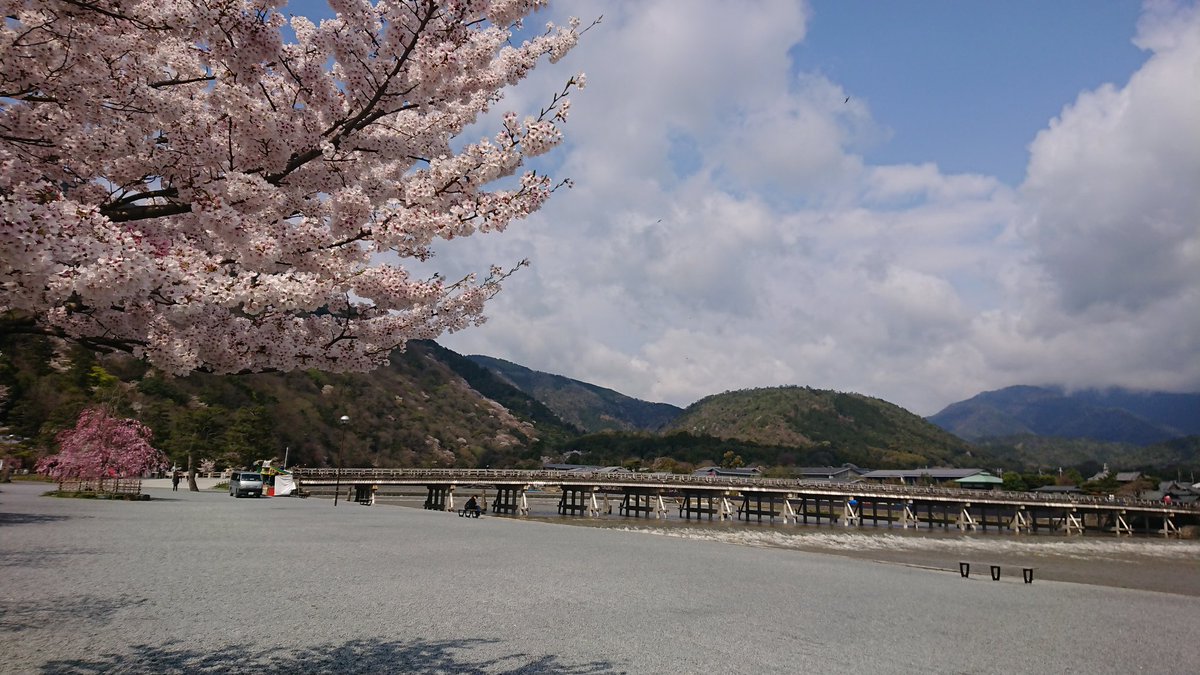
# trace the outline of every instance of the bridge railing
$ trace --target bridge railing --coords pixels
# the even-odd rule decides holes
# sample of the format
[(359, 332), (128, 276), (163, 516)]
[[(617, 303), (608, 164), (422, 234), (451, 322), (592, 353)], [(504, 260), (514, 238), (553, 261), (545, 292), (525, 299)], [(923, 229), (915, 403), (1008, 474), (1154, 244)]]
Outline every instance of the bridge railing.
[(1057, 506), (1065, 504), (1087, 506), (1124, 507), (1191, 512), (1200, 512), (1200, 504), (1166, 504), (1152, 500), (1075, 495), (1042, 494), (1033, 492), (987, 491), (958, 488), (869, 483), (830, 482), (793, 479), (712, 476), (627, 472), (591, 472), (503, 469), (374, 468), (350, 469), (304, 468), (293, 470), (297, 480), (314, 479), (335, 479), (339, 473), (342, 480), (430, 479), (447, 480), (539, 483), (646, 485), (684, 487), (726, 487), (730, 489), (751, 489), (778, 488), (782, 491), (810, 491), (844, 494), (882, 495), (900, 498), (935, 498), (982, 502), (1012, 502), (1033, 505)]

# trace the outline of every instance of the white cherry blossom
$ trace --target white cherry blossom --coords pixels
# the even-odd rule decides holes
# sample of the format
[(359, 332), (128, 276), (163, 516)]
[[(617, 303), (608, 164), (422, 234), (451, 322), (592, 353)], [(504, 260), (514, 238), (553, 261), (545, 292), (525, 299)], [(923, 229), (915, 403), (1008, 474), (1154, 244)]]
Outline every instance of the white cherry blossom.
[[(585, 83), (582, 74), (572, 77), (536, 118), (507, 114), (497, 134), (454, 150), (450, 143), (545, 58), (557, 61), (578, 42), (578, 20), (513, 45), (521, 21), (547, 3), (540, 0), (330, 0), (337, 17), (320, 23), (279, 13), (285, 0), (0, 0), (7, 21), (0, 28), (0, 320), (6, 329), (65, 336), (95, 348), (127, 350), (174, 374), (200, 370), (224, 373), (313, 367), (332, 371), (369, 370), (410, 339), (431, 338), (482, 322), (484, 305), (512, 270), (493, 266), (485, 279), (412, 278), (403, 260), (429, 258), (433, 242), (498, 229), (537, 210), (560, 183), (524, 167), (524, 160), (558, 146), (571, 92)], [(497, 180), (519, 174), (505, 189), (492, 188)], [(291, 27), (296, 41), (286, 43), (281, 30)]]

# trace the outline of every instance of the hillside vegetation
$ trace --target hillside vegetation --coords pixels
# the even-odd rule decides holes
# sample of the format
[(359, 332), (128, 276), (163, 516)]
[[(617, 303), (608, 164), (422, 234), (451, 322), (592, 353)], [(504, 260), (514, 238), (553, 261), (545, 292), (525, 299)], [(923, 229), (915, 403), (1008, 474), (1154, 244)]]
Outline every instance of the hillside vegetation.
[(1060, 468), (1073, 467), (1086, 477), (1099, 471), (1106, 464), (1115, 470), (1136, 470), (1171, 476), (1173, 470), (1189, 473), (1200, 471), (1200, 435), (1183, 437), (1145, 446), (1134, 444), (1029, 435), (988, 439), (977, 444), (980, 452), (994, 458), (997, 465), (1015, 469), (1037, 468), (1052, 472)]
[[(539, 466), (542, 445), (576, 437), (578, 431), (560, 422), (546, 407), (481, 368), (431, 342), (414, 342), (392, 355), (389, 365), (370, 373), (334, 374), (311, 371), (224, 376), (197, 374), (181, 378), (164, 377), (141, 362), (123, 355), (102, 356), (47, 339), (8, 336), (0, 344), (0, 384), (6, 393), (0, 401), (0, 424), (11, 434), (32, 439), (30, 453), (51, 449), (56, 432), (71, 425), (82, 408), (99, 401), (114, 406), (122, 414), (140, 419), (154, 430), (156, 445), (182, 464), (190, 453), (194, 462), (206, 458), (241, 467), (260, 459), (289, 457), (290, 463), (318, 466)], [(344, 426), (337, 421), (345, 414), (351, 420)]]
[[(790, 467), (853, 464), (870, 468), (912, 468), (937, 465), (1055, 469), (1075, 467), (1088, 476), (1105, 463), (1117, 469), (1161, 470), (1167, 473), (1200, 468), (1199, 435), (1148, 445), (1046, 437), (1022, 433), (972, 445), (893, 404), (863, 395), (796, 387), (744, 390), (706, 397), (685, 409), (640, 401), (600, 387), (486, 357), (465, 357), (431, 342), (417, 341), (394, 353), (387, 366), (370, 373), (332, 374), (313, 371), (227, 376), (164, 377), (144, 363), (123, 355), (102, 356), (46, 338), (0, 336), (0, 432), (29, 440), (2, 446), (4, 454), (26, 460), (53, 450), (55, 433), (72, 425), (84, 406), (101, 402), (152, 427), (156, 444), (181, 465), (210, 460), (221, 466), (247, 466), (257, 460), (287, 457), (292, 465), (534, 468), (545, 460), (683, 472), (704, 464), (756, 465), (772, 469), (772, 475), (787, 475)], [(1143, 419), (1186, 421), (1191, 398), (1141, 398)], [(1060, 393), (1039, 391), (1017, 391), (1030, 407), (1036, 398), (1050, 403), (1046, 410), (1029, 417), (1040, 419), (1061, 408)], [(1149, 404), (1163, 400), (1171, 404), (1159, 412)], [(980, 417), (1007, 412), (979, 408)]]
[(656, 431), (662, 429), (682, 412), (681, 408), (663, 403), (652, 403), (629, 397), (612, 390), (558, 375), (536, 371), (511, 362), (486, 356), (472, 355), (467, 358), (489, 369), (521, 390), (543, 403), (561, 419), (585, 432), (614, 431)]
[(1187, 435), (1200, 435), (1200, 395), (1156, 392), (1135, 392), (1118, 389), (1100, 391), (1090, 390), (1067, 393), (1058, 388), (1023, 386), (1016, 386), (984, 393), (951, 405), (928, 419), (951, 433), (972, 441), (1026, 435), (1094, 440), (1104, 442), (1148, 445)]
[(979, 461), (970, 454), (970, 444), (898, 406), (879, 399), (856, 394), (800, 387), (780, 387), (729, 392), (704, 398), (690, 406), (668, 426), (668, 430), (748, 442), (771, 447), (783, 446), (807, 450), (828, 449), (832, 457), (876, 468), (971, 464)]

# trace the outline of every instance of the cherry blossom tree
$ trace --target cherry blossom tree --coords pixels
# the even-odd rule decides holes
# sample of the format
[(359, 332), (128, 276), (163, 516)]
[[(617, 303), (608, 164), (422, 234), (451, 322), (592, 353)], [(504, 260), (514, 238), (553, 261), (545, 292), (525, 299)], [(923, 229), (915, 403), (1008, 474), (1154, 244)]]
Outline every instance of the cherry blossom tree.
[(83, 410), (74, 428), (61, 431), (56, 438), (60, 448), (60, 453), (42, 458), (37, 464), (37, 470), (61, 481), (75, 479), (87, 482), (97, 481), (102, 491), (105, 480), (142, 475), (147, 472), (164, 469), (168, 464), (166, 456), (151, 445), (152, 433), (148, 427), (135, 420), (115, 417), (102, 407), (94, 407)]
[[(530, 31), (521, 23), (547, 0), (329, 0), (337, 18), (319, 23), (280, 12), (287, 0), (0, 0), (6, 20), (0, 30), (0, 321), (5, 329), (68, 337), (95, 349), (128, 351), (173, 374), (200, 370), (222, 373), (313, 368), (334, 371), (369, 370), (410, 339), (430, 338), (482, 322), (484, 304), (519, 264), (452, 281), (437, 274), (419, 278), (404, 266), (431, 258), (433, 242), (498, 230), (538, 209), (559, 185), (525, 163), (559, 144), (572, 92), (586, 83), (581, 73), (548, 95), (539, 115), (485, 116), (544, 58), (556, 62), (577, 43), (580, 22)], [(495, 119), (494, 136), (457, 140), (469, 124)]]

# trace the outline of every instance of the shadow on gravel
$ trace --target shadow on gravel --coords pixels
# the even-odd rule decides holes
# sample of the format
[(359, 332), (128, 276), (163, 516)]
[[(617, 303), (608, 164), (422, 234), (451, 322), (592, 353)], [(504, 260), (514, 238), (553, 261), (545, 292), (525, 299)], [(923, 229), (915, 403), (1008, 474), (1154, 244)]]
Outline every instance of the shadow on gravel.
[(94, 550), (74, 548), (75, 549), (35, 549), (16, 552), (0, 552), (0, 567), (49, 567), (60, 563), (70, 557), (85, 555), (94, 555), (98, 553)]
[(46, 598), (30, 601), (8, 601), (0, 600), (0, 633), (14, 633), (29, 629), (43, 628), (49, 625), (79, 622), (107, 624), (118, 610), (142, 604), (148, 601), (144, 598), (121, 597), (115, 598), (106, 598), (91, 596), (65, 598)]
[(0, 526), (12, 525), (35, 524), (62, 521), (70, 518), (71, 516), (60, 515), (38, 514), (6, 513), (0, 512)]
[(267, 674), (368, 672), (373, 673), (416, 673), (519, 674), (584, 675), (602, 673), (621, 673), (610, 662), (564, 663), (557, 656), (516, 653), (498, 657), (471, 658), (470, 650), (498, 644), (499, 640), (463, 639), (464, 640), (403, 642), (397, 641), (361, 640), (291, 651), (254, 648), (246, 645), (231, 645), (208, 651), (177, 643), (133, 646), (129, 652), (103, 654), (94, 659), (54, 660), (41, 665), (42, 673), (92, 674), (118, 671), (140, 673), (246, 673)]

